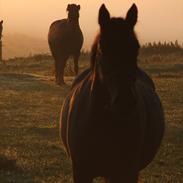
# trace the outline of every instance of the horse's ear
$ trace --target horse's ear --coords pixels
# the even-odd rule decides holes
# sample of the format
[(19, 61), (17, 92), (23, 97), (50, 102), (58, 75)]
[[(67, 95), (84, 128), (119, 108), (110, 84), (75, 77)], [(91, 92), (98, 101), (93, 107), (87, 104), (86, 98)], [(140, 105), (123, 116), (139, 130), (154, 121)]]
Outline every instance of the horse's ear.
[(104, 4), (103, 3), (99, 10), (99, 13), (98, 22), (101, 28), (105, 27), (105, 25), (109, 22), (110, 18), (110, 15)]
[(126, 17), (126, 21), (127, 21), (129, 26), (132, 28), (134, 27), (137, 22), (138, 14), (138, 10), (136, 5), (134, 3), (128, 11)]
[(3, 19), (0, 23), (1, 24), (3, 24)]
[(69, 11), (70, 9), (70, 5), (69, 3), (66, 10)]
[(77, 5), (78, 10), (80, 10), (80, 5)]

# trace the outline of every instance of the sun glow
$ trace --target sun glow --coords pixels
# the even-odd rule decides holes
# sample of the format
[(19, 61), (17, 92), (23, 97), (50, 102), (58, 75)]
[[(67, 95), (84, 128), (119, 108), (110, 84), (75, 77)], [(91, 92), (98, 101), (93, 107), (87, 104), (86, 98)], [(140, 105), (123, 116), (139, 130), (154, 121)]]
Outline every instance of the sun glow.
[(98, 29), (97, 20), (98, 10), (101, 4), (105, 3), (107, 7), (110, 11), (112, 16), (125, 16), (126, 12), (134, 1), (137, 5), (139, 10), (139, 14), (138, 23), (136, 28), (138, 36), (142, 42), (154, 41), (163, 40), (174, 40), (178, 39), (181, 43), (183, 40), (183, 13), (182, 9), (183, 5), (183, 1), (181, 0), (170, 1), (164, 0), (151, 0), (147, 1), (137, 0), (123, 0), (125, 1), (117, 0), (112, 1), (106, 0), (89, 1), (83, 0), (72, 0), (74, 1), (58, 0), (25, 0), (1, 0), (0, 9), (0, 19), (4, 19), (4, 32), (25, 34), (46, 39), (48, 30), (50, 23), (57, 19), (65, 18), (67, 16), (66, 12), (66, 8), (68, 3), (76, 3), (81, 5), (80, 18), (80, 24), (85, 36), (85, 47), (89, 47), (94, 36)]

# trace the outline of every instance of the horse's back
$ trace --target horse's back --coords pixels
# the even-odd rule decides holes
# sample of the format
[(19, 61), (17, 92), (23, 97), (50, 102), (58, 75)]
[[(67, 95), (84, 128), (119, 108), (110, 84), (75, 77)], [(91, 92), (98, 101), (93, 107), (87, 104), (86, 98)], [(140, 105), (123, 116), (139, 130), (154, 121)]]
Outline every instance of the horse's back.
[(62, 38), (67, 26), (67, 19), (61, 19), (63, 20), (58, 20), (53, 22), (50, 26), (48, 35), (48, 39), (49, 43), (53, 43), (53, 42), (55, 43), (56, 41), (60, 42), (58, 41), (62, 41), (63, 38)]
[(79, 25), (74, 26), (66, 19), (61, 19), (63, 20), (58, 20), (52, 23), (49, 30), (48, 37), (48, 41), (50, 46), (53, 47), (59, 47), (67, 51), (72, 53), (80, 51), (81, 48), (83, 43), (83, 35)]

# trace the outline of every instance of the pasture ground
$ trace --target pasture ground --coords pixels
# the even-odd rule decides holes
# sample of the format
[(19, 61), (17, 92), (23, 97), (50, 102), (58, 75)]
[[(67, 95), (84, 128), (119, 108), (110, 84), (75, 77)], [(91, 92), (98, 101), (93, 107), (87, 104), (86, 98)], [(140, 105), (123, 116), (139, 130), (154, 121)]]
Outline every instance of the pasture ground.
[[(0, 183), (72, 183), (71, 163), (66, 156), (59, 138), (59, 118), (60, 110), (63, 100), (69, 89), (69, 86), (60, 87), (55, 85), (52, 74), (53, 60), (49, 57), (44, 57), (37, 56), (29, 58), (15, 59), (7, 61), (5, 65), (0, 62)], [(141, 173), (140, 180), (141, 183), (179, 183), (183, 182), (183, 56), (179, 55), (168, 55), (170, 56), (154, 57), (142, 57), (140, 63), (143, 68), (150, 74), (155, 82), (157, 90), (161, 98), (165, 110), (166, 120), (166, 133), (161, 148), (154, 161)], [(80, 68), (83, 69), (87, 67), (89, 59), (82, 57), (80, 63)], [(66, 78), (68, 85), (71, 84), (73, 77), (69, 75), (69, 71)], [(102, 180), (95, 180), (99, 183)]]

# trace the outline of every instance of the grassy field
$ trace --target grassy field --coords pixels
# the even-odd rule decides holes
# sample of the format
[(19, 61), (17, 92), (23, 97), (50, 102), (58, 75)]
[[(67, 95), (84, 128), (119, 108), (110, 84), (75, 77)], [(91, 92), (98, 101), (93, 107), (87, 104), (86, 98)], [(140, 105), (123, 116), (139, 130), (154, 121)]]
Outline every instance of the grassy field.
[[(35, 56), (35, 57), (20, 59), (19, 58), (7, 61), (6, 65), (0, 63), (0, 183), (49, 183), (72, 183), (72, 178), (71, 163), (66, 156), (59, 138), (59, 115), (62, 102), (69, 89), (69, 86), (60, 87), (55, 85), (52, 70), (53, 60), (49, 57), (45, 57)], [(179, 55), (170, 55), (159, 58), (153, 57), (144, 57), (140, 58), (140, 64), (152, 77), (155, 82), (158, 92), (161, 98), (165, 110), (166, 120), (166, 133), (161, 148), (154, 161), (141, 173), (140, 183), (183, 183), (183, 56)], [(88, 59), (82, 58), (80, 64), (81, 70), (88, 66)], [(66, 82), (70, 85), (73, 79), (67, 71)], [(100, 180), (95, 182), (101, 182)]]

